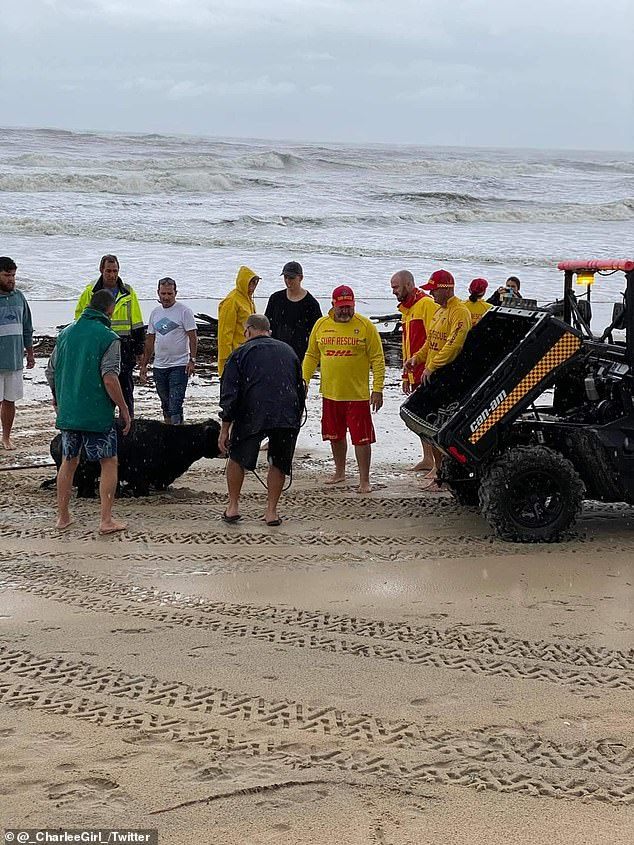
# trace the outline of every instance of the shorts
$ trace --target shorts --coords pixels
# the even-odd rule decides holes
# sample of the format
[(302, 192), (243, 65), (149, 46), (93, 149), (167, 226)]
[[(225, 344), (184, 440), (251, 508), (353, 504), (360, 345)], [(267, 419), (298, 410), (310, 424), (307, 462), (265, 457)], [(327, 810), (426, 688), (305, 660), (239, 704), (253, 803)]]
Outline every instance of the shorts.
[(111, 429), (105, 433), (90, 432), (67, 430), (62, 430), (62, 456), (66, 459), (72, 459), (78, 457), (83, 446), (86, 460), (93, 462), (117, 456), (117, 430), (113, 422)]
[(371, 416), (369, 400), (353, 401), (343, 401), (331, 400), (324, 397), (322, 407), (322, 440), (336, 441), (345, 439), (347, 430), (350, 431), (351, 440), (353, 445), (367, 445), (375, 442), (376, 438)]
[(261, 443), (264, 438), (268, 437), (269, 442), (267, 454), (268, 461), (285, 475), (290, 475), (292, 471), (292, 462), (299, 429), (283, 428), (272, 428), (230, 444), (229, 449), (229, 457), (234, 461), (247, 470), (255, 470)]
[(19, 399), (23, 399), (23, 370), (18, 370), (14, 371), (10, 370), (0, 370), (0, 401), (14, 402)]

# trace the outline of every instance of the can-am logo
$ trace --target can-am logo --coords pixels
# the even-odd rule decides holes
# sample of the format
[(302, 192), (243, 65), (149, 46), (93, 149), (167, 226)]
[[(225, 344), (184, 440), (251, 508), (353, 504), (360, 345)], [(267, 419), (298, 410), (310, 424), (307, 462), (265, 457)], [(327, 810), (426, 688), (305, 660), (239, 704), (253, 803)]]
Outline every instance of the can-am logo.
[(486, 407), (470, 425), (470, 431), (473, 433), (487, 420), (493, 411), (495, 411), (507, 396), (506, 391), (502, 390), (495, 398), (488, 407)]

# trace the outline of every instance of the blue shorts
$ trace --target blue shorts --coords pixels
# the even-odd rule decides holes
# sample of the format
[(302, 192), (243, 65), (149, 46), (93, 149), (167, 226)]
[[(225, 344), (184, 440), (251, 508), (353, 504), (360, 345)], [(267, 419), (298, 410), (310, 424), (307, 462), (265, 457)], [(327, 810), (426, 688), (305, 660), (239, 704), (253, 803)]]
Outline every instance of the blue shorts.
[(114, 423), (107, 433), (100, 433), (66, 430), (62, 431), (62, 456), (66, 459), (72, 459), (78, 457), (82, 448), (88, 461), (98, 461), (117, 456), (117, 431)]

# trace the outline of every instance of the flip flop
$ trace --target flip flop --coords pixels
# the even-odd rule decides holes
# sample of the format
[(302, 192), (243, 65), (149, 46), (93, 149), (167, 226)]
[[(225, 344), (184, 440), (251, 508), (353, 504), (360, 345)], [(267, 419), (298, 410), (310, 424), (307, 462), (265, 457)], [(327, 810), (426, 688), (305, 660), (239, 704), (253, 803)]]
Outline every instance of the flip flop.
[(231, 516), (228, 516), (226, 511), (221, 515), (222, 520), (228, 524), (234, 524), (238, 522), (242, 518), (240, 514), (235, 515)]
[(266, 521), (266, 525), (270, 527), (276, 527), (281, 525), (283, 520), (279, 518), (274, 520), (268, 521)]

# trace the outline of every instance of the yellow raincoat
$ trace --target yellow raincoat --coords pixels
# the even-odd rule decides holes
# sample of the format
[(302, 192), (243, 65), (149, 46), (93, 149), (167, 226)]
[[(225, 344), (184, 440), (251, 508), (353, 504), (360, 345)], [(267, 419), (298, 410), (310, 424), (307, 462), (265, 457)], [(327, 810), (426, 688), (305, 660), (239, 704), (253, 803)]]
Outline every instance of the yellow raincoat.
[(246, 320), (250, 315), (255, 313), (255, 307), (254, 302), (248, 291), (249, 282), (254, 278), (259, 278), (256, 273), (246, 266), (241, 266), (238, 271), (234, 289), (221, 301), (218, 307), (218, 373), (221, 377), (227, 359), (231, 353), (244, 342), (244, 328)]

